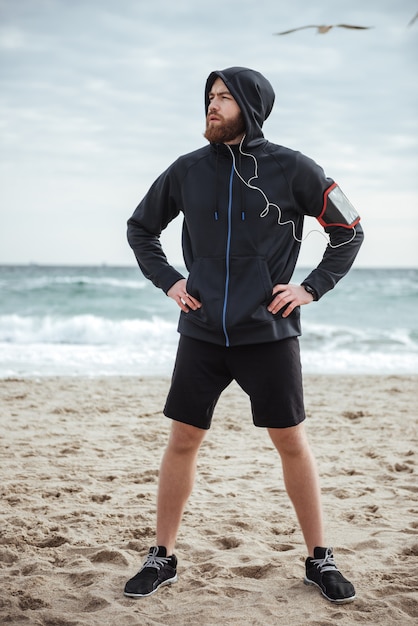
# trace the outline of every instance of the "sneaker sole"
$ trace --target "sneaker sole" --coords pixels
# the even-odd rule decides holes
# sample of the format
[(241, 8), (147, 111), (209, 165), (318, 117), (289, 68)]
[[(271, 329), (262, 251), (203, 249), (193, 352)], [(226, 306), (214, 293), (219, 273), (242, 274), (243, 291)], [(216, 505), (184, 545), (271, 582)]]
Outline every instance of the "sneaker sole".
[(310, 586), (316, 586), (320, 591), (324, 598), (325, 598), (330, 602), (334, 603), (335, 604), (342, 604), (349, 603), (355, 600), (356, 599), (356, 595), (351, 596), (346, 598), (336, 599), (330, 598), (316, 582), (309, 579), (305, 576), (304, 580), (304, 584)]
[(124, 595), (127, 597), (135, 598), (148, 597), (152, 595), (158, 591), (158, 589), (164, 586), (177, 582), (178, 578), (177, 574), (174, 577), (166, 580), (161, 583), (153, 590), (150, 593), (146, 594), (138, 594), (126, 592), (124, 590)]

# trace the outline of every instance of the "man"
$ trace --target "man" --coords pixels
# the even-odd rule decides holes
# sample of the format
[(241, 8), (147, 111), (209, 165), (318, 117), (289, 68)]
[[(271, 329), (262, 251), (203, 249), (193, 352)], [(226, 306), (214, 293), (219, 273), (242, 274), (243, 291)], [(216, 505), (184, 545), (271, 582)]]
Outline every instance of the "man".
[[(235, 67), (210, 73), (205, 92), (207, 146), (179, 158), (157, 179), (128, 222), (128, 239), (144, 275), (173, 299), (181, 309), (179, 324), (180, 341), (171, 386), (163, 413), (174, 421), (159, 473), (156, 545), (151, 549), (140, 571), (126, 583), (124, 594), (132, 598), (149, 596), (161, 586), (177, 581), (177, 560), (173, 551), (183, 512), (193, 485), (198, 452), (221, 392), (235, 379), (250, 398), (254, 425), (266, 428), (281, 458), (286, 489), (296, 512), (307, 547), (305, 584), (317, 585), (328, 600), (341, 603), (355, 599), (354, 587), (337, 569), (331, 548), (325, 547), (318, 475), (303, 423), (305, 419), (298, 338), (300, 330), (300, 307), (320, 298), (349, 271), (364, 237), (356, 211), (333, 180), (325, 177), (322, 169), (306, 156), (265, 140), (261, 126), (272, 110), (275, 96), (271, 85), (260, 73), (247, 68)], [(330, 238), (321, 262), (300, 285), (290, 283), (300, 248), (304, 215), (316, 216)], [(162, 231), (181, 211), (184, 215), (182, 242), (187, 279), (169, 264), (158, 239)]]

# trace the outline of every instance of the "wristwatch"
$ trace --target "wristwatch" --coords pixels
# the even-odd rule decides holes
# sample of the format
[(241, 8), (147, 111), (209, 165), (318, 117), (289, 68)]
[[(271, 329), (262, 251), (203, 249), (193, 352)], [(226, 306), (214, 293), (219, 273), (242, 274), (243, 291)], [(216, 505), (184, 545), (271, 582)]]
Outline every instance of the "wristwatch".
[(302, 283), (302, 285), (307, 293), (311, 294), (313, 298), (314, 302), (318, 300), (318, 296), (317, 293), (314, 288), (313, 289), (310, 285)]

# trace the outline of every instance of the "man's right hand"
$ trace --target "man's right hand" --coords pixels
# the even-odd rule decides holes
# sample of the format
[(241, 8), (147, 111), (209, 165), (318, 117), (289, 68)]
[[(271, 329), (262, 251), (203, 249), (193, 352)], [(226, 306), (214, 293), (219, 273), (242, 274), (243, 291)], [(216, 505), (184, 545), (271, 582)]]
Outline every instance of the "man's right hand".
[(186, 279), (179, 279), (168, 291), (166, 295), (175, 300), (178, 305), (186, 314), (190, 309), (195, 310), (199, 309), (202, 305), (199, 301), (188, 294), (186, 287), (187, 283)]

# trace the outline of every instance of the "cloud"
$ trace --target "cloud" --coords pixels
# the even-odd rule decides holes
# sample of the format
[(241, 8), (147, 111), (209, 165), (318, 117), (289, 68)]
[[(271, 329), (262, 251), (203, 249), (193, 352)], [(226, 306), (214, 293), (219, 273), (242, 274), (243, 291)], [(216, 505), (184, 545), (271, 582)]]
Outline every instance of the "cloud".
[(22, 31), (16, 28), (0, 28), (0, 48), (4, 50), (18, 50), (27, 47), (25, 43), (25, 39), (24, 35)]
[[(103, 0), (22, 0), (15, 2), (0, 1), (0, 47), (3, 58), (0, 76), (0, 117), (3, 159), (0, 164), (2, 180), (2, 212), (6, 217), (0, 248), (0, 262), (28, 261), (69, 262), (131, 262), (129, 248), (109, 254), (109, 242), (118, 226), (123, 234), (126, 219), (150, 184), (178, 155), (204, 145), (203, 85), (211, 69), (244, 64), (264, 72), (274, 86), (277, 96), (275, 108), (265, 127), (267, 138), (305, 152), (319, 162), (363, 208), (362, 213), (371, 218), (370, 228), (379, 233), (381, 224), (375, 216), (383, 210), (391, 214), (401, 191), (404, 195), (402, 206), (397, 206), (399, 221), (408, 220), (408, 233), (418, 229), (416, 212), (411, 215), (406, 203), (417, 204), (417, 83), (417, 28), (405, 27), (417, 8), (411, 0), (395, 6), (392, 0), (352, 1), (349, 6), (325, 0), (318, 5), (305, 0), (285, 4), (266, 0), (258, 7), (248, 0), (231, 0), (220, 7), (193, 0), (154, 0), (150, 2)], [(373, 25), (373, 30), (363, 32), (332, 30), (324, 37), (305, 30), (279, 39), (272, 33), (306, 23), (339, 23), (343, 22)], [(75, 254), (54, 218), (57, 208), (75, 214), (85, 242)], [(372, 248), (364, 263), (387, 258), (392, 246), (385, 228), (381, 245)], [(393, 262), (402, 254), (411, 264), (415, 250), (400, 243)], [(43, 244), (43, 227), (33, 236), (36, 225), (49, 222), (48, 240)], [(19, 244), (13, 243), (16, 231), (20, 236)]]

